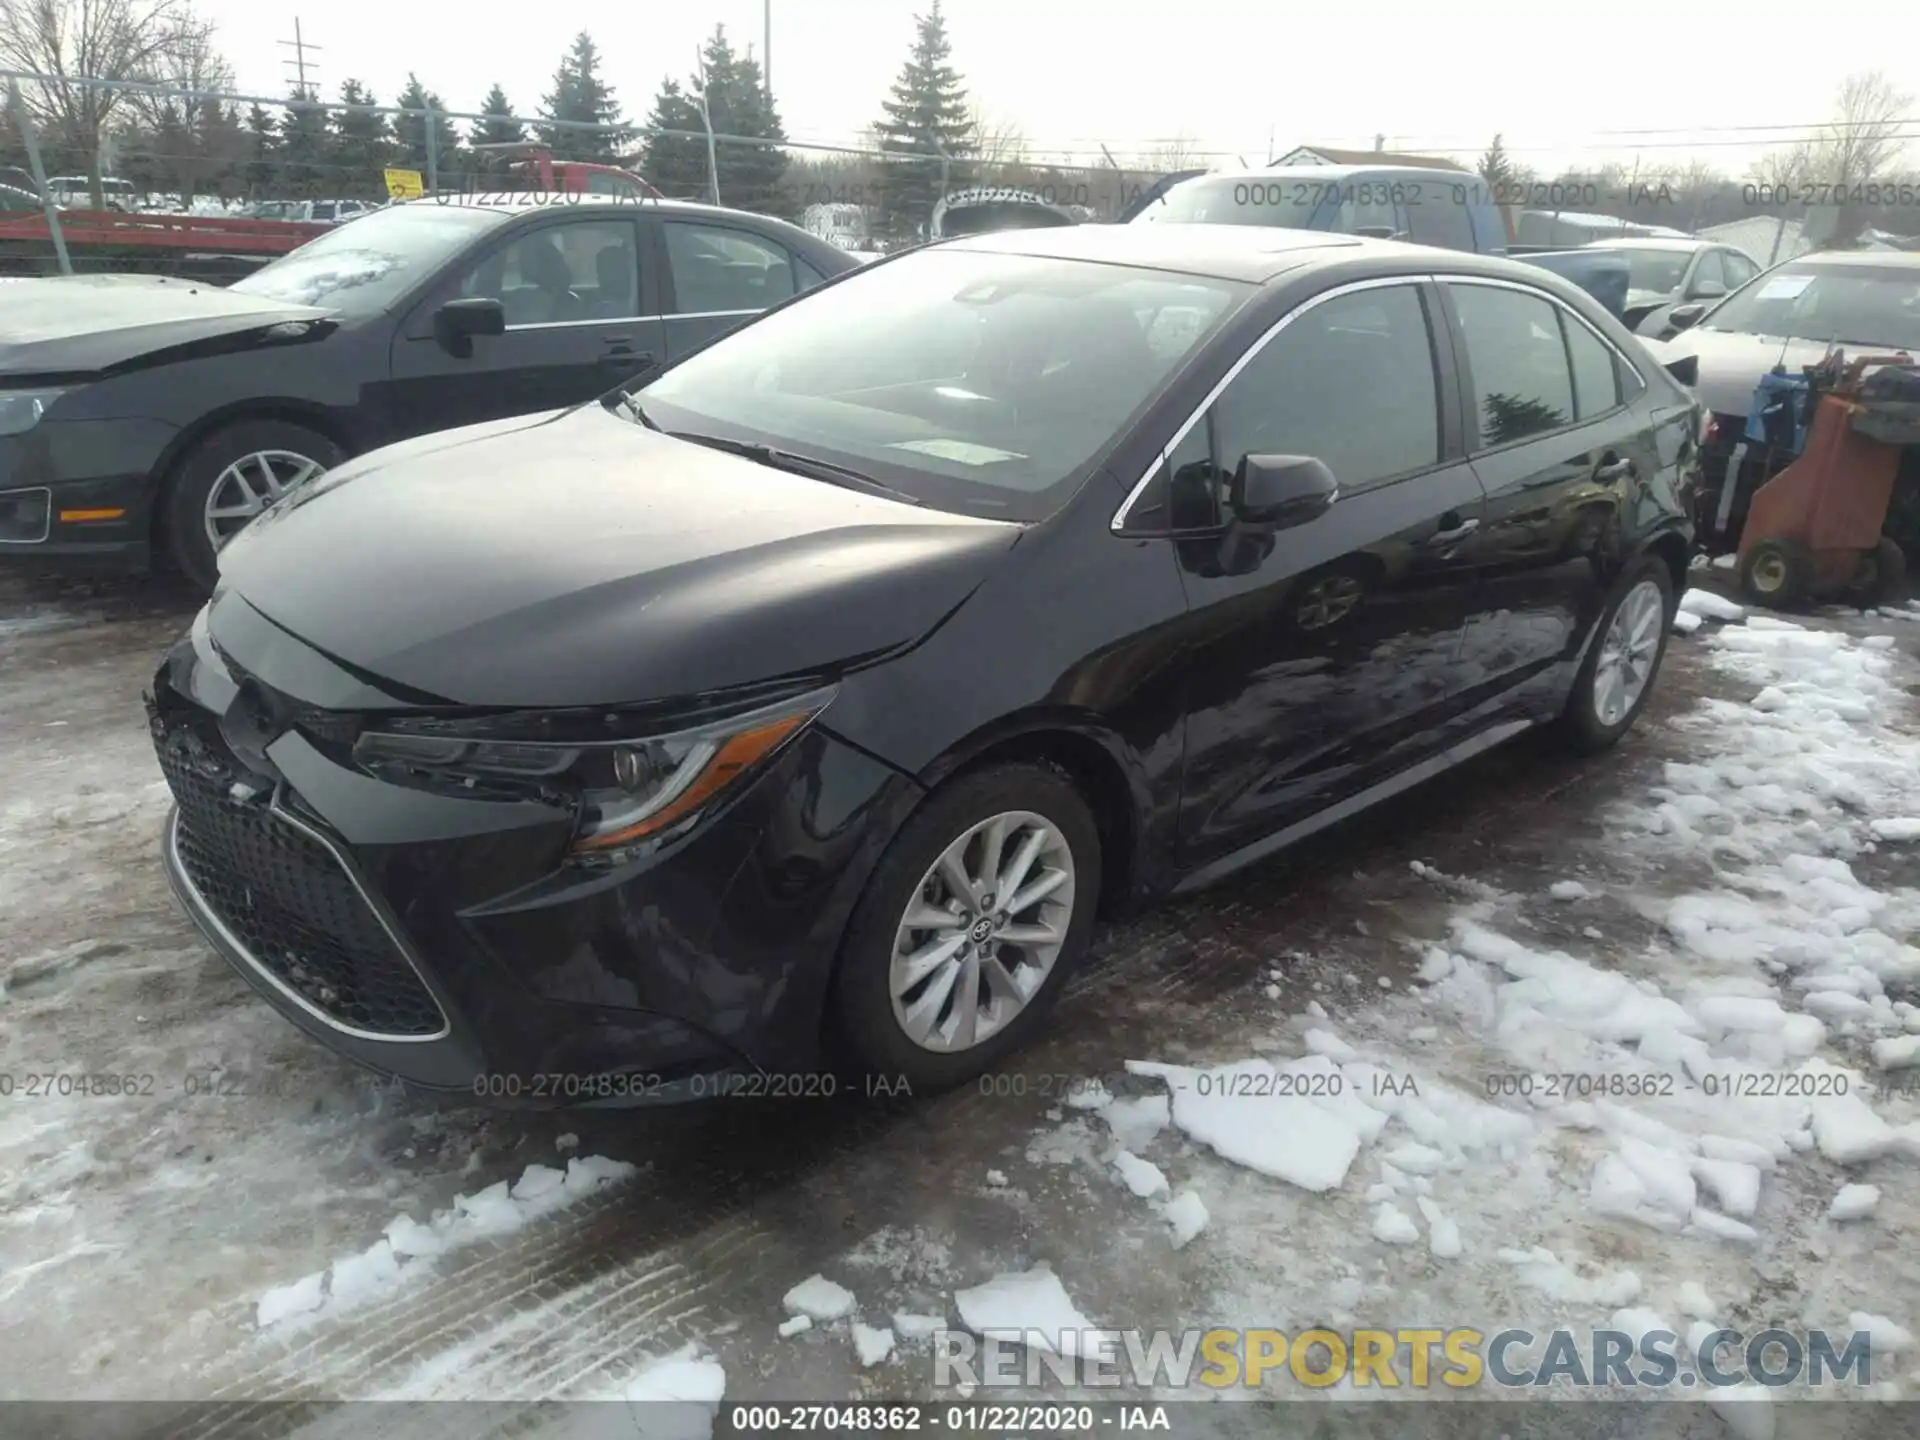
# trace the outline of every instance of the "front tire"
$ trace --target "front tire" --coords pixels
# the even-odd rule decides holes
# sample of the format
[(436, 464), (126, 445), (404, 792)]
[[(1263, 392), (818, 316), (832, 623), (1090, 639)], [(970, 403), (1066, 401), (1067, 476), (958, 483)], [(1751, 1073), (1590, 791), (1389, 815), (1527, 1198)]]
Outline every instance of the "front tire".
[(1594, 640), (1580, 670), (1559, 724), (1560, 740), (1576, 754), (1595, 754), (1612, 746), (1631, 728), (1651, 694), (1664, 654), (1675, 607), (1671, 574), (1661, 557), (1648, 555), (1631, 564), (1618, 581), (1596, 627)]
[(1749, 601), (1758, 606), (1784, 611), (1798, 610), (1806, 604), (1813, 592), (1814, 562), (1810, 551), (1796, 540), (1770, 539), (1753, 545), (1739, 565), (1740, 588)]
[(1101, 837), (1091, 812), (1072, 782), (1051, 767), (1024, 762), (994, 765), (960, 775), (938, 791), (911, 817), (882, 858), (850, 922), (834, 986), (833, 1013), (839, 1037), (869, 1073), (907, 1082), (913, 1091), (940, 1091), (974, 1078), (1030, 1040), (1087, 948), (1099, 898)]
[(223, 426), (197, 443), (176, 465), (169, 484), (164, 513), (166, 547), (174, 564), (203, 590), (211, 592), (218, 580), (217, 550), (291, 488), (339, 464), (346, 455), (331, 439), (309, 428), (280, 420), (254, 419)]

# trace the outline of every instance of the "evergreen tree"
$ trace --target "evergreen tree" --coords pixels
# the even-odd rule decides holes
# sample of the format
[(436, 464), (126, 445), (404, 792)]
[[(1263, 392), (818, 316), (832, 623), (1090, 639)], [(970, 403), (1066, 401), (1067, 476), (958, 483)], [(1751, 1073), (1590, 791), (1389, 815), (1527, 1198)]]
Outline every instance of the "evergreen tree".
[(665, 79), (643, 128), (643, 151), (641, 167), (645, 179), (671, 198), (696, 199), (710, 198), (707, 154), (699, 102), (682, 88), (678, 80)]
[[(385, 194), (383, 171), (391, 157), (392, 143), (387, 116), (368, 109), (343, 109), (332, 113), (333, 127), (329, 159), (333, 181), (342, 197), (366, 198)], [(350, 78), (341, 86), (340, 101), (343, 107), (371, 107), (378, 103), (375, 95), (358, 81)]]
[(917, 34), (912, 50), (883, 105), (883, 117), (875, 127), (883, 157), (881, 204), (885, 226), (894, 236), (913, 236), (927, 223), (941, 196), (943, 150), (947, 158), (947, 181), (949, 191), (970, 183), (970, 168), (964, 163), (975, 151), (975, 132), (964, 82), (950, 61), (951, 49), (939, 0), (932, 0), (928, 14), (916, 17)]
[[(712, 193), (701, 108), (704, 100), (714, 134), (761, 138), (775, 143), (759, 145), (720, 141), (714, 147), (723, 204), (781, 216), (794, 209), (780, 184), (788, 164), (784, 130), (766, 92), (762, 70), (754, 58), (736, 55), (722, 26), (718, 26), (703, 49), (701, 71), (692, 76), (685, 91), (674, 80), (665, 81), (646, 124), (643, 168), (649, 181), (673, 196), (708, 198)], [(677, 136), (661, 133), (670, 129), (685, 132)]]
[(211, 191), (225, 201), (244, 180), (244, 170), (251, 151), (250, 139), (236, 107), (209, 100), (201, 103), (196, 115), (194, 142), (201, 160), (197, 177), (198, 188)]
[(1477, 172), (1494, 192), (1497, 203), (1504, 203), (1518, 180), (1517, 169), (1504, 148), (1501, 134), (1496, 134), (1487, 150), (1478, 161)]
[[(514, 118), (515, 112), (502, 86), (496, 82), (489, 91), (481, 108), (484, 119), (473, 122), (470, 128), (471, 146), (517, 146), (529, 143), (525, 124)], [(504, 175), (510, 173), (512, 154), (477, 149), (471, 158), (473, 171), (487, 175)]]
[(324, 166), (329, 146), (326, 114), (310, 88), (303, 90), (296, 84), (290, 95), (287, 113), (281, 122), (281, 166), (279, 179), (284, 198), (299, 199), (323, 198), (328, 192)]
[(259, 104), (253, 104), (249, 110), (245, 124), (248, 146), (244, 177), (248, 194), (254, 199), (263, 198), (280, 183), (281, 130), (274, 114)]
[[(556, 72), (553, 90), (545, 97), (540, 114), (544, 120), (575, 123), (537, 126), (541, 140), (559, 158), (617, 165), (632, 143), (633, 127), (625, 122), (613, 89), (599, 77), (600, 57), (588, 31), (580, 32)], [(598, 127), (591, 130), (578, 128), (581, 123)]]
[(434, 166), (428, 166), (428, 117), (418, 113), (397, 115), (393, 128), (396, 166), (417, 170), (425, 180), (431, 167), (438, 174), (450, 174), (463, 163), (458, 135), (453, 122), (445, 115), (446, 105), (437, 94), (426, 89), (415, 74), (409, 72), (407, 87), (396, 100), (398, 106), (411, 111), (431, 110)]

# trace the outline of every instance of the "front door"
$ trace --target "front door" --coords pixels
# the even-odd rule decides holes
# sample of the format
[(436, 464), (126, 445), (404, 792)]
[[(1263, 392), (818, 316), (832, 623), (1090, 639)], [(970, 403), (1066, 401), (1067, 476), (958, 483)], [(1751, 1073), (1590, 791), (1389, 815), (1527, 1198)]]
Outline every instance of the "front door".
[[(1442, 363), (1433, 287), (1411, 280), (1346, 287), (1298, 309), (1229, 383), (1175, 448), (1165, 479), (1166, 514), (1189, 608), (1185, 618), (1187, 755), (1180, 825), (1186, 862), (1203, 866), (1418, 760), (1433, 747), (1432, 730), (1448, 712), (1473, 581), (1460, 551), (1483, 521), (1481, 490), (1460, 448), (1450, 365)], [(1260, 538), (1229, 524), (1224, 499), (1228, 477), (1250, 455), (1313, 455), (1327, 464), (1341, 488), (1334, 504), (1316, 519)]]
[[(662, 358), (664, 339), (649, 277), (643, 270), (637, 220), (628, 216), (564, 217), (544, 217), (505, 236), (420, 306), (396, 336), (393, 348), (393, 438), (582, 403), (635, 376)], [(433, 335), (432, 313), (446, 300), (467, 297), (498, 298), (505, 312), (505, 334), (474, 337), (471, 355), (453, 355)]]

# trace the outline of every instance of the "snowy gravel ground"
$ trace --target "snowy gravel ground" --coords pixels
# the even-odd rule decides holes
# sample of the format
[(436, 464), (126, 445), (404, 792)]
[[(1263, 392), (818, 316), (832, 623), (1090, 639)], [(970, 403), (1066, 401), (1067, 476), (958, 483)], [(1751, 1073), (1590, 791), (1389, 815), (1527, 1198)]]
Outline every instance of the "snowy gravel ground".
[[(387, 1088), (301, 1039), (207, 951), (167, 898), (154, 843), (166, 801), (137, 710), (140, 687), (191, 605), (159, 586), (0, 583), (0, 1068), (16, 1085), (0, 1106), (0, 1395), (182, 1401), (174, 1434), (228, 1434), (231, 1415), (188, 1402), (290, 1398), (676, 1398), (682, 1401), (930, 1396), (930, 1332), (943, 1326), (1334, 1326), (1602, 1327), (1874, 1327), (1882, 1397), (1920, 1398), (1920, 1261), (1914, 1249), (1920, 1116), (1920, 727), (1913, 709), (1920, 627), (1908, 616), (1726, 617), (1692, 596), (1653, 710), (1610, 758), (1572, 765), (1522, 741), (1201, 898), (1106, 928), (1047, 1040), (990, 1084), (945, 1097), (563, 1116), (487, 1112)], [(30, 1074), (134, 1075), (146, 1094), (24, 1096)]]

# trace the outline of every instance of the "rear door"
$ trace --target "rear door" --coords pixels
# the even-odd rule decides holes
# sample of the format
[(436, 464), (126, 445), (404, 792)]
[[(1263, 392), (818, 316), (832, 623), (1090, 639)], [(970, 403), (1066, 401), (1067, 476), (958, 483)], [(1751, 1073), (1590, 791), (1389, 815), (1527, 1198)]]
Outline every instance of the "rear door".
[[(463, 263), (403, 324), (393, 346), (396, 436), (568, 406), (593, 398), (657, 362), (665, 348), (653, 277), (641, 263), (641, 237), (635, 215), (549, 215), (509, 231), (476, 258)], [(475, 338), (471, 356), (452, 355), (434, 336), (433, 314), (445, 300), (468, 297), (498, 298), (506, 314), (506, 333)]]
[(1487, 522), (1465, 554), (1480, 575), (1462, 663), (1480, 698), (1519, 684), (1558, 663), (1573, 659), (1598, 612), (1646, 487), (1662, 468), (1651, 435), (1631, 402), (1644, 387), (1622, 356), (1575, 312), (1544, 292), (1512, 281), (1446, 277), (1441, 285), (1459, 359), (1466, 410), (1463, 423), (1475, 471), (1487, 495)]
[(682, 217), (665, 214), (650, 218), (662, 272), (667, 362), (677, 360), (765, 310), (822, 281), (820, 275), (775, 238), (732, 218)]
[[(1483, 518), (1479, 486), (1461, 450), (1456, 399), (1432, 287), (1410, 278), (1345, 286), (1298, 308), (1249, 356), (1172, 448), (1166, 464), (1129, 512), (1128, 528), (1169, 534), (1190, 609), (1183, 622), (1188, 743), (1181, 815), (1182, 847), (1192, 865), (1216, 860), (1422, 757), (1450, 703), (1474, 576), (1458, 552)], [(1332, 468), (1341, 492), (1327, 512), (1304, 524), (1261, 537), (1228, 523), (1224, 500), (1228, 479), (1248, 454), (1314, 455)]]

